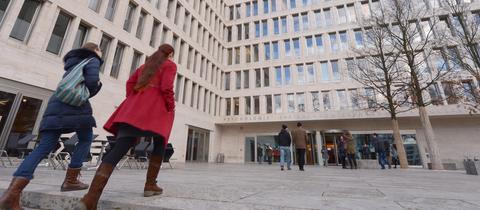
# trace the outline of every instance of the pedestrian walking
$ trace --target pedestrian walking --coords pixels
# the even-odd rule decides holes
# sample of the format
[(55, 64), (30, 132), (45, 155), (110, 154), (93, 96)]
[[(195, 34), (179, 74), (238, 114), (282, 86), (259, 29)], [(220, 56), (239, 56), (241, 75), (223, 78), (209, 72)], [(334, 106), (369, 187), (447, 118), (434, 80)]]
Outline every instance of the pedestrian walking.
[(300, 171), (304, 171), (305, 159), (306, 148), (307, 142), (307, 131), (302, 127), (302, 123), (298, 122), (297, 124), (297, 128), (293, 129), (291, 133), (292, 138), (295, 145), (297, 160), (298, 165)]
[(326, 146), (322, 146), (322, 151), (321, 149), (322, 156), (324, 167), (328, 167), (329, 153), (328, 148), (327, 150)]
[[(67, 99), (59, 95), (55, 94), (50, 98), (39, 128), (40, 137), (39, 144), (24, 160), (14, 173), (9, 187), (0, 199), (0, 209), (21, 209), (20, 202), (21, 192), (34, 177), (33, 175), (39, 163), (50, 153), (55, 149), (61, 135), (67, 133), (77, 132), (78, 140), (67, 169), (65, 178), (61, 187), (61, 191), (71, 191), (88, 189), (88, 185), (83, 183), (79, 180), (80, 171), (84, 161), (89, 153), (91, 144), (93, 139), (93, 132), (92, 128), (96, 126), (96, 122), (92, 114), (92, 109), (89, 99), (95, 96), (100, 90), (102, 85), (99, 76), (100, 67), (103, 62), (101, 58), (102, 54), (100, 49), (97, 44), (89, 42), (84, 45), (79, 49), (74, 49), (67, 53), (63, 59), (65, 72), (61, 84), (69, 85), (75, 89), (64, 89), (63, 93), (72, 95), (78, 91), (82, 93), (81, 95), (76, 95)], [(75, 76), (75, 80), (67, 79)]]
[(267, 159), (268, 164), (270, 165), (272, 164), (273, 156), (273, 152), (274, 152), (272, 147), (270, 145), (266, 145), (265, 147)]
[(374, 133), (372, 137), (372, 142), (374, 143), (375, 147), (375, 152), (377, 153), (377, 157), (379, 164), (381, 167), (381, 169), (385, 169), (385, 164), (387, 164), (386, 153), (384, 143), (378, 139), (378, 134)]
[(259, 164), (261, 164), (263, 160), (263, 149), (261, 145), (262, 144), (258, 144), (257, 149), (257, 160)]
[(368, 145), (366, 144), (364, 144), (362, 148), (362, 159), (370, 159), (370, 149)]
[(280, 155), (280, 163), (281, 169), (283, 172), (285, 163), (286, 163), (288, 171), (289, 170), (291, 170), (291, 153), (290, 149), (292, 140), (291, 139), (290, 133), (288, 132), (288, 128), (286, 125), (282, 125), (282, 128), (279, 134), (278, 133), (279, 138), (278, 145), (279, 143)]
[(340, 136), (340, 138), (337, 143), (338, 153), (338, 157), (343, 169), (344, 169), (348, 168), (346, 166), (346, 147), (345, 143), (346, 143), (344, 138), (342, 137), (344, 136)]
[(391, 145), (388, 143), (390, 142), (384, 141), (384, 145), (386, 158), (389, 170), (390, 169), (391, 169), (392, 160), (391, 149)]
[(175, 108), (175, 104), (173, 87), (177, 69), (175, 64), (171, 59), (175, 50), (169, 44), (162, 44), (154, 54), (150, 56), (146, 63), (137, 69), (127, 82), (127, 91), (126, 98), (113, 114), (104, 126), (104, 129), (116, 136), (116, 145), (106, 156), (97, 170), (88, 192), (77, 205), (75, 209), (87, 210), (96, 209), (98, 201), (106, 184), (116, 165), (135, 143), (139, 137), (152, 137), (154, 141), (154, 147), (149, 159), (149, 163), (146, 175), (146, 181), (144, 187), (144, 196), (147, 197), (162, 194), (163, 189), (156, 185), (156, 181), (162, 162), (164, 156), (165, 148), (169, 138), (174, 119)]
[(391, 151), (392, 161), (394, 165), (394, 168), (397, 168), (397, 165), (399, 165), (398, 153), (396, 147), (396, 146), (394, 143), (391, 147)]
[(345, 131), (342, 137), (346, 142), (346, 151), (349, 163), (351, 169), (357, 169), (356, 154), (356, 149), (355, 142), (352, 135), (349, 131)]

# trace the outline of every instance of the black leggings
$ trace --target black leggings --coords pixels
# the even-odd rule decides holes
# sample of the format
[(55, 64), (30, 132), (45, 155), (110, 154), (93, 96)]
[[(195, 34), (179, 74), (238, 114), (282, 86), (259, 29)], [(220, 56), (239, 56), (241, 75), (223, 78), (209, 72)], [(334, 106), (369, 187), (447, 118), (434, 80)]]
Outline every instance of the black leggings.
[[(135, 144), (138, 137), (133, 137), (127, 136), (125, 137), (121, 137), (116, 139), (116, 141), (115, 145), (111, 151), (107, 153), (105, 157), (103, 160), (103, 162), (111, 164), (115, 167), (118, 163), (127, 153)], [(153, 148), (152, 155), (159, 156), (163, 157), (165, 151), (165, 147), (164, 138), (162, 137), (153, 137), (154, 141), (153, 142), (154, 146)]]

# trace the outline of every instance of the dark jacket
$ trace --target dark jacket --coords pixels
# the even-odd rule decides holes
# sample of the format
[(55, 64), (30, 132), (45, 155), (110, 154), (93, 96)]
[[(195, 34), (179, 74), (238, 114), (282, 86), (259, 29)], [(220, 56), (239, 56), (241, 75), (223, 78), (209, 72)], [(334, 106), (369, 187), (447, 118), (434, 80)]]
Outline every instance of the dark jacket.
[[(54, 96), (52, 96), (49, 101), (40, 125), (40, 131), (53, 130), (59, 130), (63, 133), (67, 133), (75, 131), (79, 129), (96, 127), (96, 123), (94, 118), (92, 115), (92, 108), (90, 102), (88, 101), (80, 107), (72, 106), (64, 103)], [(89, 58), (93, 58), (83, 69), (83, 75), (85, 79), (85, 84), (90, 93), (90, 98), (96, 95), (100, 91), (101, 87), (99, 73), (102, 62), (101, 58), (94, 52), (86, 49), (76, 49), (67, 53), (63, 60), (64, 62), (64, 70), (66, 71), (63, 76), (64, 77), (79, 63), (83, 60)]]
[(278, 142), (279, 146), (290, 146), (291, 144), (291, 137), (289, 133), (286, 129), (282, 129), (278, 135), (279, 136), (279, 140)]
[(385, 152), (385, 150), (384, 141), (379, 140), (379, 139), (374, 137), (372, 140), (373, 143), (375, 147), (375, 152), (377, 153), (381, 153)]

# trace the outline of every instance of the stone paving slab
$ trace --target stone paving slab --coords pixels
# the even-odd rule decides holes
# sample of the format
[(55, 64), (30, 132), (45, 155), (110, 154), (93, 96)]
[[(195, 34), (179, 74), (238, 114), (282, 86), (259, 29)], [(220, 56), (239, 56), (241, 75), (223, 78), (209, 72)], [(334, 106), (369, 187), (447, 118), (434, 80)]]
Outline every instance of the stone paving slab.
[[(164, 195), (147, 198), (142, 197), (145, 170), (116, 170), (106, 188), (98, 209), (114, 209), (118, 210), (135, 209), (155, 210), (164, 209), (221, 210), (241, 209), (282, 210), (297, 209), (346, 210), (368, 210), (385, 209), (402, 210), (411, 209), (428, 210), (457, 209), (480, 210), (480, 177), (467, 175), (460, 171), (430, 171), (421, 169), (393, 170), (346, 170), (334, 167), (327, 168), (307, 166), (306, 171), (280, 171), (278, 166), (241, 164), (177, 164), (176, 168), (162, 170), (158, 179), (159, 184), (164, 188)], [(41, 168), (36, 170), (35, 178), (26, 189), (21, 201), (25, 207), (36, 209), (69, 209), (87, 191), (60, 193), (59, 188), (64, 176), (64, 171)], [(14, 168), (0, 168), (0, 192), (7, 188)], [(87, 182), (91, 181), (95, 171), (84, 171), (81, 179)]]

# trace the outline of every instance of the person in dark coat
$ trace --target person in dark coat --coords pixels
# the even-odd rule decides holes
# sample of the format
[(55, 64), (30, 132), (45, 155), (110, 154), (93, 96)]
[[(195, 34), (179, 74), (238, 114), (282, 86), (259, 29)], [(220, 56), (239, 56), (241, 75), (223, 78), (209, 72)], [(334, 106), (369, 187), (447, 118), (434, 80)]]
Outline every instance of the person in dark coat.
[[(24, 160), (13, 175), (14, 177), (9, 188), (0, 199), (0, 207), (8, 209), (20, 209), (19, 198), (23, 189), (33, 178), (34, 171), (43, 158), (44, 158), (55, 149), (61, 135), (65, 133), (76, 132), (79, 140), (75, 147), (70, 163), (67, 170), (65, 179), (61, 187), (61, 191), (70, 191), (87, 189), (89, 185), (80, 182), (78, 178), (83, 162), (89, 153), (91, 144), (93, 139), (93, 132), (92, 128), (97, 126), (92, 113), (92, 108), (89, 101), (80, 106), (71, 106), (60, 101), (56, 96), (52, 96), (49, 101), (41, 122), (39, 129), (40, 143)], [(63, 77), (70, 73), (76, 65), (86, 59), (91, 59), (83, 68), (84, 83), (88, 89), (90, 94), (90, 98), (95, 96), (101, 90), (101, 85), (99, 75), (100, 67), (102, 63), (101, 57), (102, 53), (97, 44), (91, 43), (86, 43), (82, 48), (73, 50), (67, 53), (63, 59), (65, 72)]]
[(282, 128), (278, 135), (279, 136), (279, 140), (278, 145), (279, 143), (280, 157), (280, 163), (281, 169), (283, 172), (285, 163), (287, 164), (287, 169), (291, 171), (291, 153), (290, 149), (292, 141), (290, 134), (287, 129), (289, 128), (285, 125), (282, 125)]
[(117, 164), (137, 141), (138, 137), (152, 137), (154, 145), (149, 161), (144, 188), (144, 197), (148, 197), (163, 194), (163, 189), (157, 185), (156, 179), (160, 170), (165, 151), (165, 147), (168, 143), (169, 136), (173, 125), (175, 110), (174, 90), (173, 90), (177, 69), (176, 65), (171, 59), (174, 53), (173, 46), (166, 44), (162, 44), (154, 54), (150, 56), (146, 63), (137, 69), (127, 82), (126, 89), (126, 98), (112, 115), (104, 126), (104, 129), (115, 135), (116, 141), (115, 147), (106, 156), (97, 170), (92, 182), (89, 190), (77, 204), (75, 209), (81, 209), (85, 210), (96, 209), (98, 201), (109, 178)]
[(296, 155), (299, 168), (300, 171), (304, 171), (305, 160), (305, 156), (308, 139), (307, 135), (307, 131), (302, 127), (302, 123), (298, 122), (297, 124), (297, 128), (293, 129), (291, 132), (291, 136), (292, 136), (296, 151)]
[(346, 151), (346, 140), (342, 137), (344, 136), (340, 136), (340, 138), (337, 143), (338, 151), (338, 157), (343, 169), (347, 169), (346, 164), (346, 160), (347, 156)]
[(377, 154), (378, 161), (381, 167), (381, 169), (385, 169), (385, 164), (387, 164), (386, 153), (384, 142), (378, 139), (378, 136), (375, 132), (373, 135), (372, 141), (375, 146), (375, 151)]

